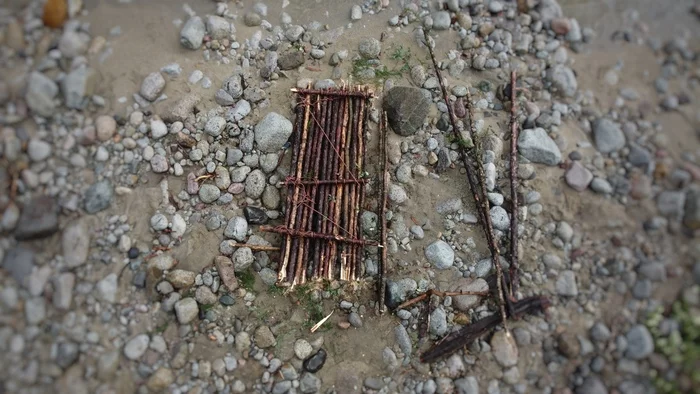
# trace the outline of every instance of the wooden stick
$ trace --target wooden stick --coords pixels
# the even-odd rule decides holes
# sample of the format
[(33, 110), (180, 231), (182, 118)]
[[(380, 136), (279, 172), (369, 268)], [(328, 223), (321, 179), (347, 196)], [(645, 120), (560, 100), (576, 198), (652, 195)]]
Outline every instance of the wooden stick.
[(228, 245), (237, 248), (246, 247), (254, 251), (279, 251), (282, 249), (279, 247), (263, 245), (246, 244), (240, 243), (234, 243)]
[(519, 131), (516, 118), (517, 112), (516, 83), (516, 73), (513, 69), (511, 73), (511, 111), (510, 122), (511, 136), (510, 143), (511, 147), (510, 160), (510, 181), (511, 191), (512, 211), (510, 225), (510, 253), (511, 257), (510, 272), (510, 295), (514, 300), (519, 284), (519, 275), (518, 270), (519, 266), (518, 255), (518, 243), (519, 239), (518, 230), (518, 215), (519, 211), (518, 190), (518, 177), (517, 173), (518, 167), (518, 152), (517, 143)]
[(433, 289), (429, 289), (429, 290), (414, 298), (406, 301), (395, 308), (398, 309), (403, 309), (418, 302), (430, 297), (432, 295), (436, 295), (440, 297), (453, 296), (462, 296), (466, 295), (479, 296), (490, 296), (490, 290), (482, 291), (449, 291), (445, 292)]
[[(487, 240), (491, 249), (492, 259), (498, 277), (499, 303), (500, 314), (502, 322), (507, 333), (510, 334), (507, 325), (507, 320), (503, 290), (503, 275), (500, 263), (499, 253), (493, 231), (489, 209), (489, 205), (486, 195), (486, 190), (484, 176), (480, 158), (475, 158), (478, 164), (479, 169), (478, 178), (475, 174), (473, 166), (469, 158), (466, 144), (461, 144), (460, 153), (465, 166), (469, 183), (477, 206), (481, 208), (481, 215)], [(432, 39), (428, 35), (427, 30), (424, 30), (425, 41), (443, 96), (448, 112), (454, 135), (461, 141), (461, 136), (457, 127), (457, 123), (452, 106), (449, 101), (449, 97), (438, 66), (435, 57), (431, 43)], [(469, 89), (467, 86), (467, 98), (466, 103), (469, 114), (469, 122), (472, 139), (477, 135), (474, 126), (473, 108)]]
[(387, 240), (387, 227), (386, 220), (387, 198), (387, 154), (386, 149), (387, 117), (386, 113), (382, 110), (379, 126), (379, 135), (381, 171), (380, 174), (381, 178), (380, 205), (380, 241), (382, 246), (380, 262), (381, 266), (379, 293), (379, 309), (382, 314), (386, 312), (385, 300), (387, 268), (387, 250), (386, 246)]

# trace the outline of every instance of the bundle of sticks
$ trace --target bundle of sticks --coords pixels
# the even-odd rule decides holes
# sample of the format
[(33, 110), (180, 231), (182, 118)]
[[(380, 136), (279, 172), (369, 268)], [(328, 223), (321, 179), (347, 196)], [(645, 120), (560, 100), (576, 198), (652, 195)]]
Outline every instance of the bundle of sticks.
[(321, 90), (295, 89), (297, 101), (292, 160), (292, 174), (283, 182), (287, 188), (285, 225), (276, 227), (262, 226), (260, 230), (276, 232), (285, 235), (281, 250), (281, 263), (278, 275), (278, 286), (293, 286), (304, 283), (310, 279), (324, 279), (357, 280), (362, 274), (362, 252), (365, 245), (376, 245), (376, 242), (363, 240), (361, 236), (361, 226), (359, 218), (365, 197), (365, 131), (373, 93), (365, 87)]

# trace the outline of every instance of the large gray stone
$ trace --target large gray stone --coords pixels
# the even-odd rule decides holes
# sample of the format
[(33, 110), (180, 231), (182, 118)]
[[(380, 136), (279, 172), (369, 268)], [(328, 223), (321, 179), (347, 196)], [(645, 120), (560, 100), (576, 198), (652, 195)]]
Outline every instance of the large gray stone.
[(31, 274), (34, 266), (35, 253), (32, 250), (21, 247), (16, 247), (7, 251), (2, 262), (2, 268), (20, 284), (24, 284), (25, 279)]
[(261, 151), (268, 153), (273, 153), (280, 150), (291, 136), (293, 127), (291, 122), (283, 116), (274, 112), (269, 112), (255, 127), (255, 141)]
[(24, 205), (17, 225), (15, 231), (15, 238), (18, 240), (30, 240), (48, 237), (58, 231), (58, 208), (54, 198), (47, 196), (39, 196), (34, 198)]
[(544, 164), (551, 166), (555, 166), (561, 162), (561, 154), (560, 149), (543, 128), (536, 128), (534, 129), (527, 129), (523, 130), (518, 139), (518, 147), (520, 154), (532, 162)]
[(230, 219), (224, 231), (224, 235), (225, 237), (234, 239), (240, 242), (244, 242), (246, 238), (248, 230), (248, 224), (245, 218), (237, 216)]
[(425, 255), (429, 262), (434, 265), (438, 269), (444, 269), (448, 268), (452, 266), (454, 262), (454, 252), (451, 246), (442, 240), (438, 240), (426, 247), (425, 251)]
[(389, 308), (394, 308), (406, 300), (408, 296), (412, 294), (416, 291), (418, 286), (415, 280), (408, 278), (397, 280), (390, 280), (387, 282), (386, 293), (386, 303)]
[(150, 101), (155, 101), (160, 95), (164, 88), (166, 84), (165, 80), (160, 72), (153, 72), (146, 77), (142, 82), (140, 89), (141, 96)]
[(604, 118), (599, 118), (594, 122), (593, 127), (594, 138), (597, 149), (602, 153), (611, 153), (619, 150), (625, 146), (626, 138), (619, 125), (611, 120)]
[(651, 354), (654, 350), (654, 341), (649, 331), (646, 326), (640, 324), (631, 328), (626, 335), (627, 343), (627, 348), (625, 352), (625, 357), (632, 360), (642, 360)]
[(54, 100), (59, 91), (58, 86), (55, 82), (38, 71), (34, 71), (29, 76), (27, 91), (25, 97), (27, 104), (32, 111), (40, 116), (47, 117), (51, 116), (56, 107)]
[(183, 47), (194, 50), (198, 49), (202, 44), (206, 31), (205, 25), (200, 16), (193, 16), (185, 23), (180, 32), (180, 42)]
[(565, 97), (573, 97), (577, 90), (577, 80), (575, 75), (570, 68), (562, 65), (556, 65), (547, 70), (546, 75), (547, 79), (555, 90)]
[(114, 190), (109, 180), (102, 180), (89, 187), (85, 193), (84, 205), (85, 211), (89, 214), (93, 214), (101, 211), (109, 207), (114, 196)]
[(61, 85), (66, 106), (70, 108), (81, 110), (85, 108), (88, 103), (97, 83), (97, 74), (93, 69), (83, 65), (70, 72), (63, 80)]
[(386, 93), (383, 102), (383, 108), (387, 113), (387, 117), (392, 130), (402, 136), (409, 136), (413, 135), (422, 127), (429, 112), (432, 101), (429, 93), (419, 88), (399, 86), (391, 89)]

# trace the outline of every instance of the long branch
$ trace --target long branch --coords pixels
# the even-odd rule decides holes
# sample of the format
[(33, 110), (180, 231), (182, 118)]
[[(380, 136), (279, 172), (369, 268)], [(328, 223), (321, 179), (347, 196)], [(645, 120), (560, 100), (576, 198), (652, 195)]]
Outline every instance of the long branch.
[(512, 205), (512, 212), (510, 224), (510, 253), (511, 257), (510, 272), (511, 283), (510, 290), (510, 295), (514, 298), (519, 286), (518, 259), (518, 213), (519, 209), (518, 192), (518, 179), (517, 172), (518, 168), (517, 147), (517, 143), (519, 131), (516, 119), (517, 110), (516, 89), (516, 73), (513, 69), (511, 73), (511, 106), (510, 127), (511, 131), (510, 174), (511, 197)]
[[(483, 169), (479, 165), (478, 180), (473, 164), (469, 158), (469, 148), (464, 144), (460, 144), (460, 155), (465, 165), (468, 181), (475, 201), (480, 210), (480, 214), (491, 253), (493, 263), (496, 268), (498, 291), (498, 297), (501, 321), (507, 333), (509, 333), (507, 326), (506, 303), (504, 297), (504, 282), (502, 268), (500, 265), (500, 256), (493, 230), (489, 209), (489, 204), (486, 198), (486, 190)], [(430, 38), (426, 30), (424, 30), (425, 42), (429, 52), (431, 59), (442, 93), (445, 102), (452, 127), (453, 133), (458, 140), (462, 140), (461, 139), (453, 109), (449, 101), (449, 97), (436, 61)], [(473, 107), (468, 87), (466, 105), (469, 112), (469, 128), (472, 139), (476, 135), (473, 123)], [(479, 158), (475, 159), (479, 162)]]

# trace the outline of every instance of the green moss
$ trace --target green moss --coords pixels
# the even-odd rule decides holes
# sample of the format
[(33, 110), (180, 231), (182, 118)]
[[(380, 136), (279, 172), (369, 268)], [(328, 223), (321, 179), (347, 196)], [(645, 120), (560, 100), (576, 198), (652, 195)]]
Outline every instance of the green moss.
[(238, 278), (240, 286), (249, 291), (251, 291), (254, 289), (255, 281), (255, 276), (253, 272), (249, 269), (242, 272), (236, 273), (237, 278)]
[[(663, 311), (660, 307), (648, 317), (646, 324), (654, 338), (656, 351), (664, 355), (676, 371), (690, 383), (691, 387), (700, 387), (700, 314), (697, 309), (693, 310), (688, 304), (681, 300), (677, 300), (672, 306), (668, 316), (664, 316)], [(658, 392), (664, 394), (681, 394), (684, 390), (678, 383), (682, 379), (666, 380), (658, 371), (654, 371), (653, 378)], [(663, 336), (658, 326), (665, 317), (675, 320), (678, 324), (678, 329), (665, 336)]]

